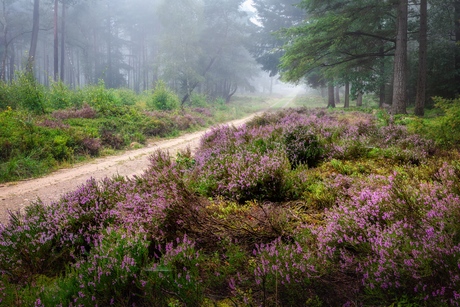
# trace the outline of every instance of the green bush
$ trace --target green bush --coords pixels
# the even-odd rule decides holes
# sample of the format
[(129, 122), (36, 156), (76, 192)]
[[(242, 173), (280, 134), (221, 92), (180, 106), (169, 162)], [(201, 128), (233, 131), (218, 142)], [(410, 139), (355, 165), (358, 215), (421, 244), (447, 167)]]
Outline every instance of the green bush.
[(190, 101), (190, 105), (194, 107), (206, 107), (208, 104), (206, 95), (199, 94), (195, 93), (192, 93)]
[(126, 105), (131, 106), (135, 105), (136, 103), (139, 99), (136, 93), (133, 91), (129, 89), (125, 88), (121, 88), (119, 89), (115, 89), (114, 92), (115, 95), (121, 103), (122, 105)]
[(98, 85), (93, 86), (89, 86), (83, 89), (82, 95), (85, 102), (96, 109), (98, 113), (104, 116), (116, 116), (123, 112), (119, 109), (122, 105), (121, 101), (112, 89), (106, 89), (104, 81), (100, 79)]
[(73, 95), (74, 97), (75, 92), (70, 90), (65, 83), (61, 82), (53, 82), (50, 86), (49, 91), (48, 89), (47, 94), (46, 101), (47, 99), (47, 104), (50, 108), (54, 110), (59, 109), (63, 109), (68, 108), (74, 106)]
[(21, 109), (30, 111), (37, 114), (43, 114), (45, 111), (45, 90), (44, 86), (38, 83), (33, 76), (27, 73), (21, 73), (23, 72), (17, 74), (16, 78), (10, 85), (0, 81), (0, 109), (7, 109), (7, 107), (11, 107), (13, 109)]
[(439, 144), (448, 146), (453, 145), (453, 146), (460, 145), (460, 98), (451, 100), (438, 97), (434, 97), (435, 106), (443, 111), (444, 115), (431, 120), (427, 122), (427, 126), (419, 127), (423, 131), (432, 138)]
[(160, 80), (156, 85), (152, 95), (148, 101), (147, 100), (147, 105), (149, 109), (153, 109), (165, 111), (168, 111), (176, 109), (179, 107), (180, 103), (178, 96), (171, 90), (167, 86), (164, 81)]

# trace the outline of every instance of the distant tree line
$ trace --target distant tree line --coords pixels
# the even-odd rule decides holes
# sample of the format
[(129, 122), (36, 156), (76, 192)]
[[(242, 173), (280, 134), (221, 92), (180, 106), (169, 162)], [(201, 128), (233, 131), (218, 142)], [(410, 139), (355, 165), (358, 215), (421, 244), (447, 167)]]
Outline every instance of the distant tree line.
[(254, 27), (246, 13), (240, 10), (241, 0), (177, 0), (173, 1), (153, 0), (0, 0), (0, 79), (6, 82), (14, 80), (16, 71), (30, 70), (40, 83), (48, 85), (50, 81), (62, 81), (72, 87), (96, 84), (101, 80), (110, 88), (126, 87), (139, 92), (153, 88), (158, 80), (163, 80), (187, 101), (195, 90), (228, 100), (240, 88), (250, 89), (250, 80), (257, 72), (256, 63), (249, 53), (250, 33)]
[(452, 98), (460, 93), (460, 0), (368, 0), (354, 1), (332, 0), (328, 1), (316, 0), (254, 0), (259, 13), (259, 31), (254, 35), (257, 45), (254, 49), (256, 57), (266, 70), (275, 75), (280, 69), (285, 80), (295, 82), (307, 82), (311, 87), (328, 89), (329, 106), (334, 107), (337, 101), (335, 87), (345, 87), (345, 106), (349, 105), (349, 94), (359, 99), (363, 93), (370, 92), (377, 93), (380, 98), (380, 105), (389, 104), (393, 113), (406, 113), (406, 109), (409, 104), (415, 105), (415, 113), (423, 116), (425, 106), (431, 103), (430, 97), (437, 96)]

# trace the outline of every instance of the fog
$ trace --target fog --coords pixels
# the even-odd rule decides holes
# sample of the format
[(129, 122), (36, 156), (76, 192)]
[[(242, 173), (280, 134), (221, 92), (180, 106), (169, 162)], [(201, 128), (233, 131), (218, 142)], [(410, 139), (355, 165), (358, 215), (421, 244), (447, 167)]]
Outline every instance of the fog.
[[(236, 93), (280, 93), (288, 91), (291, 87), (281, 84), (274, 67), (278, 65), (279, 56), (272, 56), (279, 53), (281, 45), (270, 42), (273, 30), (265, 29), (256, 9), (265, 1), (259, 0), (178, 0), (173, 1), (155, 0), (105, 0), (89, 1), (81, 0), (41, 1), (37, 15), (39, 28), (35, 51), (32, 55), (34, 0), (2, 0), (0, 7), (1, 78), (7, 82), (15, 77), (15, 72), (24, 70), (28, 59), (33, 61), (33, 70), (37, 80), (48, 87), (52, 81), (61, 81), (71, 88), (75, 88), (103, 82), (107, 88), (127, 88), (140, 92), (151, 89), (158, 80), (163, 80), (175, 91), (186, 98), (194, 93), (203, 93), (210, 96), (228, 99)], [(271, 68), (267, 68), (263, 56), (272, 55)]]

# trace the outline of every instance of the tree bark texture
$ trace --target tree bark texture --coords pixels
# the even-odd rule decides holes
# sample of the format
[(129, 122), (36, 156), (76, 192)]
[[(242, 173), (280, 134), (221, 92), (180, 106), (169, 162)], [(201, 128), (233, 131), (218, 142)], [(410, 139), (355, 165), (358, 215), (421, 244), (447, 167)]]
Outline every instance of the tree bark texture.
[(335, 88), (335, 104), (340, 104), (340, 87), (338, 86), (336, 87)]
[(455, 47), (456, 45), (455, 52), (455, 73), (456, 71), (455, 77), (457, 86), (456, 93), (458, 96), (460, 93), (460, 0), (455, 0), (454, 3), (454, 7), (455, 29), (455, 38), (456, 42)]
[(415, 108), (415, 115), (420, 116), (424, 116), (424, 109), (426, 97), (426, 90), (427, 68), (427, 0), (421, 0), (420, 9), (420, 23), (419, 46), (419, 67), (417, 85), (416, 99)]
[(64, 83), (65, 75), (65, 30), (66, 12), (66, 8), (64, 3), (62, 4), (61, 21), (61, 49), (60, 76), (60, 80)]
[(335, 103), (334, 86), (331, 81), (328, 85), (328, 108), (334, 108), (336, 107)]
[(406, 114), (406, 104), (407, 94), (406, 90), (407, 82), (407, 40), (408, 36), (407, 32), (408, 28), (408, 0), (400, 0), (398, 7), (397, 28), (396, 47), (394, 59), (394, 74), (393, 78), (394, 82), (394, 89), (392, 103), (392, 114)]
[(33, 20), (33, 24), (31, 42), (29, 51), (29, 55), (26, 68), (27, 72), (32, 74), (33, 73), (35, 57), (36, 53), (38, 39), (39, 25), (39, 13), (40, 1), (38, 0), (34, 0)]
[(54, 24), (53, 22), (54, 28), (54, 35), (53, 46), (54, 72), (53, 76), (55, 83), (58, 79), (59, 73), (59, 61), (58, 40), (58, 0), (55, 0), (54, 3)]
[(344, 103), (344, 108), (349, 108), (350, 92), (350, 84), (348, 80), (345, 84), (345, 88)]
[(359, 92), (357, 98), (357, 104), (356, 102), (357, 107), (361, 107), (363, 103), (363, 93), (361, 92)]

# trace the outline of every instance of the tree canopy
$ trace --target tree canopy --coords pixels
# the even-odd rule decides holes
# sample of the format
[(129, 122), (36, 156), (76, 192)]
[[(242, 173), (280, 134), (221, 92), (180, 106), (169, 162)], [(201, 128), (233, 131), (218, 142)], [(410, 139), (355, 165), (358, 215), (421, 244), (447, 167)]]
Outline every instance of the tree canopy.
[[(431, 69), (434, 74), (439, 74), (437, 67), (441, 66), (447, 68), (440, 77), (444, 82), (444, 87), (435, 79), (428, 78), (425, 89), (428, 95), (454, 96), (459, 87), (452, 76), (458, 75), (458, 62), (451, 54), (458, 54), (456, 43), (460, 36), (453, 40), (451, 34), (459, 31), (455, 21), (460, 7), (457, 1), (442, 2), (433, 0), (427, 13), (428, 22), (432, 26), (430, 32), (426, 34), (427, 43), (419, 43), (421, 25), (420, 20), (420, 6), (418, 2), (369, 0), (350, 1), (332, 0), (328, 1), (302, 0), (299, 5), (305, 12), (306, 18), (302, 23), (281, 31), (286, 42), (284, 47), (285, 53), (280, 60), (284, 79), (293, 82), (307, 82), (313, 86), (324, 86), (333, 79), (335, 84), (351, 82), (355, 92), (380, 92), (385, 95), (386, 85), (395, 89), (392, 100), (394, 113), (406, 113), (405, 106), (411, 99), (415, 100), (415, 77), (418, 65), (409, 65), (419, 61), (419, 53), (428, 50), (426, 76), (431, 77)], [(440, 46), (447, 47), (442, 52), (445, 57), (436, 57), (435, 52)], [(449, 69), (445, 65), (446, 61), (450, 63)], [(410, 76), (405, 75), (408, 70), (408, 65)]]

